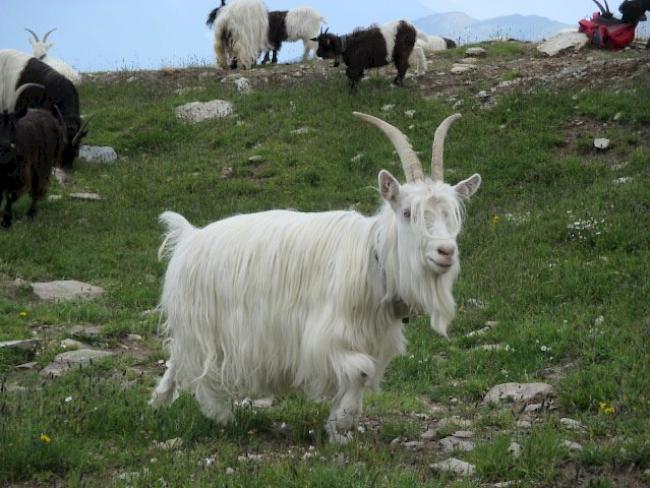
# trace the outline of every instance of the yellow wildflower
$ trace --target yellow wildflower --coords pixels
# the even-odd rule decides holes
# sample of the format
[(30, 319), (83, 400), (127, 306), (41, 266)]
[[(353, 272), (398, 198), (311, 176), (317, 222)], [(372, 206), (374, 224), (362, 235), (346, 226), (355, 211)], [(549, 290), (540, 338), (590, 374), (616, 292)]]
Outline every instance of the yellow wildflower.
[(610, 415), (615, 413), (615, 407), (611, 405), (609, 405), (605, 402), (599, 402), (599, 408), (600, 412), (605, 414)]
[(493, 215), (492, 220), (492, 224), (495, 226), (499, 224), (501, 220), (501, 217), (498, 215)]
[(26, 311), (22, 311), (18, 313), (19, 317), (24, 318), (28, 316), (28, 312)]
[(40, 441), (42, 441), (44, 443), (49, 443), (51, 442), (51, 438), (47, 435), (45, 434), (41, 434), (40, 437)]

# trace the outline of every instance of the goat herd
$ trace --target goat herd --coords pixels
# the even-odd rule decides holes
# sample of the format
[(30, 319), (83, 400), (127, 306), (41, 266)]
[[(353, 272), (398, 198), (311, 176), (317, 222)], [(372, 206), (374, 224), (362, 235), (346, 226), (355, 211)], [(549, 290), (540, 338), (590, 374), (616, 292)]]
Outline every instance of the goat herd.
[[(397, 150), (407, 180), (403, 185), (385, 169), (377, 177), (383, 205), (371, 218), (352, 211), (310, 213), (276, 210), (227, 218), (198, 229), (177, 213), (165, 212), (160, 217), (167, 230), (158, 255), (169, 258), (160, 304), (170, 355), (166, 371), (152, 395), (152, 406), (171, 403), (183, 390), (194, 394), (204, 414), (221, 422), (232, 420), (231, 401), (232, 397), (276, 395), (299, 390), (314, 399), (329, 401), (332, 410), (325, 428), (332, 442), (347, 442), (360, 413), (364, 389), (378, 387), (389, 361), (406, 350), (402, 322), (416, 312), (429, 315), (432, 329), (444, 336), (456, 310), (452, 290), (459, 271), (458, 235), (461, 229), (463, 201), (473, 195), (482, 183), (478, 173), (454, 185), (443, 182), (443, 151), (446, 132), (459, 115), (448, 117), (435, 132), (430, 176), (426, 176), (419, 158), (402, 132), (380, 119), (357, 112), (353, 115), (381, 130)], [(11, 206), (22, 192), (31, 191), (30, 217), (36, 213), (36, 202), (44, 195), (53, 166), (69, 166), (77, 155), (88, 124), (81, 124), (78, 93), (72, 81), (37, 57), (10, 50), (0, 51), (0, 181), (7, 198), (1, 225), (8, 229), (12, 222)], [(339, 36), (320, 31), (324, 18), (309, 7), (282, 12), (268, 12), (261, 0), (235, 0), (212, 11), (208, 20), (215, 28), (215, 49), (219, 65), (250, 67), (262, 52), (276, 62), (282, 41), (302, 39), (306, 58), (315, 47), (319, 56), (345, 62), (352, 87), (360, 80), (365, 69), (394, 62), (398, 72), (396, 83), (401, 83), (414, 50), (429, 49), (434, 42), (404, 20)], [(33, 46), (46, 43), (34, 34)], [(445, 47), (450, 43), (441, 38), (437, 47)]]
[(272, 62), (277, 62), (277, 53), (284, 41), (303, 41), (303, 61), (307, 59), (311, 51), (317, 50), (317, 56), (327, 59), (335, 59), (335, 67), (343, 60), (347, 67), (346, 73), (353, 89), (363, 76), (364, 69), (388, 65), (392, 61), (399, 72), (394, 83), (401, 84), (409, 64), (413, 64), (420, 75), (426, 70), (425, 52), (443, 50), (456, 45), (452, 40), (436, 36), (429, 36), (405, 21), (394, 21), (380, 27), (372, 26), (366, 29), (358, 29), (347, 35), (339, 36), (322, 31), (321, 26), (326, 21), (322, 15), (310, 7), (300, 7), (285, 11), (268, 11), (262, 0), (236, 0), (227, 5), (221, 0), (221, 5), (209, 13), (207, 26), (214, 26), (215, 34), (214, 49), (218, 64), (224, 69), (242, 67), (247, 68), (256, 63), (261, 53), (265, 53), (262, 63), (269, 62), (269, 52), (273, 52)]

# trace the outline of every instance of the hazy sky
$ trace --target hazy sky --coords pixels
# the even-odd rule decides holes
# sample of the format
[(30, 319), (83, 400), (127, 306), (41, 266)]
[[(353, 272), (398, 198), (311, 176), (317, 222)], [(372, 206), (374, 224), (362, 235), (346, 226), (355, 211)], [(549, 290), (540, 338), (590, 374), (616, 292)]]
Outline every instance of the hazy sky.
[[(55, 44), (50, 53), (65, 60), (82, 71), (108, 70), (126, 68), (154, 68), (213, 62), (212, 33), (204, 24), (207, 14), (220, 0), (0, 0), (0, 48), (12, 48), (32, 53), (25, 26), (41, 34), (54, 27), (59, 29), (49, 37)], [(388, 1), (366, 0), (265, 0), (269, 10), (278, 10), (308, 4), (314, 7), (326, 17), (332, 32), (345, 33), (356, 27), (401, 18), (412, 19), (433, 13), (461, 11), (479, 19), (517, 13), (541, 15), (571, 24), (595, 10), (590, 0), (546, 0), (542, 1), (502, 0), (394, 0)], [(283, 57), (296, 55), (301, 51), (297, 43), (283, 45)]]

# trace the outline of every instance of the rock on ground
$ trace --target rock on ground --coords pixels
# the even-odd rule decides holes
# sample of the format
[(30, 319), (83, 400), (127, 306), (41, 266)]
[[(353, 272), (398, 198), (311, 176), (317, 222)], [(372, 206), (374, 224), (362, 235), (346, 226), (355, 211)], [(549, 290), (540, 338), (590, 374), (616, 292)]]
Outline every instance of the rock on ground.
[(104, 146), (95, 146), (81, 145), (79, 152), (79, 158), (91, 162), (105, 163), (114, 161), (117, 159), (117, 155), (115, 151), (112, 147)]
[(20, 340), (0, 341), (0, 349), (17, 349), (31, 351), (37, 348), (40, 341), (36, 339), (26, 339), (24, 340)]
[(472, 57), (477, 57), (484, 56), (487, 52), (484, 48), (478, 47), (474, 47), (472, 48), (468, 48), (465, 53), (467, 57), (468, 56)]
[(32, 283), (32, 291), (42, 300), (51, 301), (58, 303), (80, 299), (94, 299), (100, 297), (104, 294), (104, 289), (96, 286), (74, 280), (61, 280), (63, 281), (43, 282)]
[(472, 476), (475, 472), (475, 466), (471, 464), (455, 458), (450, 458), (430, 465), (430, 468), (438, 472), (449, 473), (458, 475), (463, 476)]
[(55, 357), (54, 361), (44, 368), (40, 373), (42, 377), (59, 377), (75, 367), (83, 367), (89, 365), (94, 361), (108, 357), (115, 356), (115, 352), (86, 349), (82, 349), (73, 351), (61, 353)]
[(439, 445), (444, 452), (449, 453), (456, 451), (472, 451), (475, 446), (473, 442), (467, 438), (459, 437), (453, 435), (444, 438), (439, 441)]
[(497, 403), (503, 401), (509, 401), (517, 403), (528, 403), (537, 400), (543, 400), (554, 395), (554, 389), (550, 384), (542, 383), (529, 383), (525, 384), (515, 383), (504, 383), (496, 386), (489, 390), (483, 399), (483, 403)]
[(214, 100), (207, 102), (191, 102), (184, 105), (180, 106), (175, 109), (177, 119), (187, 123), (196, 123), (211, 119), (227, 117), (234, 113), (234, 108), (232, 103), (222, 100)]
[(564, 51), (571, 49), (578, 50), (587, 45), (588, 39), (585, 34), (578, 32), (564, 32), (555, 36), (538, 46), (537, 49), (541, 52), (549, 56), (555, 56)]

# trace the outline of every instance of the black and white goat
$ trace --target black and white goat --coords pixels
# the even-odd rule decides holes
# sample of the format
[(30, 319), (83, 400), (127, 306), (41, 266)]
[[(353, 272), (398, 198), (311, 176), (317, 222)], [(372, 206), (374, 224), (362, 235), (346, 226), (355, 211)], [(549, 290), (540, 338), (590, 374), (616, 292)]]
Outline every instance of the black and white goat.
[[(7, 229), (11, 227), (13, 218), (12, 205), (22, 194), (29, 191), (32, 201), (27, 213), (28, 217), (33, 218), (37, 211), (36, 203), (46, 195), (53, 166), (60, 166), (65, 142), (65, 135), (62, 125), (49, 111), (41, 109), (29, 109), (24, 105), (19, 111), (0, 111), (0, 204), (4, 197), (6, 201), (0, 225)], [(23, 94), (37, 90), (44, 90), (43, 85), (25, 84), (16, 90), (14, 95), (17, 102)]]
[(321, 28), (321, 24), (326, 23), (324, 17), (313, 8), (305, 6), (296, 8), (286, 11), (273, 11), (269, 12), (269, 30), (268, 39), (271, 49), (265, 53), (262, 63), (269, 62), (270, 52), (273, 52), (271, 63), (277, 63), (277, 54), (281, 47), (283, 42), (288, 41), (292, 42), (301, 40), (303, 43), (303, 51), (302, 62), (306, 61), (309, 57), (310, 52), (316, 50), (318, 45), (311, 39), (317, 36)]
[(625, 0), (619, 7), (619, 11), (622, 15), (622, 22), (631, 24), (635, 24), (641, 21), (647, 21), (646, 11), (650, 11), (650, 0)]
[[(63, 154), (63, 167), (70, 167), (78, 154), (81, 139), (86, 135), (87, 123), (82, 124), (78, 92), (73, 83), (59, 72), (32, 56), (15, 50), (0, 50), (0, 111), (13, 111), (14, 107), (28, 101), (28, 106), (32, 108), (44, 108), (50, 110), (56, 118), (60, 111), (66, 135), (66, 142)], [(44, 86), (44, 96), (37, 100), (33, 97), (28, 97), (29, 91), (24, 92), (16, 99), (16, 93), (19, 87), (28, 83), (35, 83)]]
[(33, 56), (47, 64), (67, 78), (75, 85), (80, 85), (82, 81), (82, 77), (80, 73), (64, 61), (48, 54), (49, 49), (53, 46), (53, 43), (48, 43), (47, 40), (50, 34), (56, 30), (56, 28), (47, 32), (41, 40), (34, 31), (25, 28), (32, 36), (29, 41), (33, 49)]
[(364, 29), (359, 29), (350, 34), (342, 36), (331, 34), (326, 31), (312, 40), (318, 43), (317, 56), (327, 59), (335, 59), (335, 67), (341, 60), (347, 65), (346, 72), (350, 85), (354, 89), (363, 76), (365, 69), (384, 66), (392, 61), (398, 71), (393, 83), (401, 85), (409, 66), (409, 59), (413, 52), (417, 36), (416, 27), (403, 20), (388, 23), (380, 27), (374, 26)]

